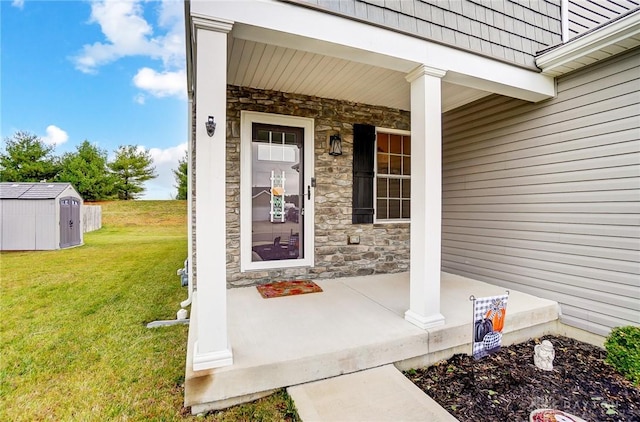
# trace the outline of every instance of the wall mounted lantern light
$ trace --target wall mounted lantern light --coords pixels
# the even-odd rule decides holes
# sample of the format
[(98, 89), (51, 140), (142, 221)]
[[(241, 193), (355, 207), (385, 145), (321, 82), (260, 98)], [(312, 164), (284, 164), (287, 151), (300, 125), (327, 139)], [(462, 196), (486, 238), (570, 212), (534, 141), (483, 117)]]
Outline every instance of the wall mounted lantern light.
[(207, 133), (209, 137), (211, 137), (215, 134), (216, 124), (213, 116), (208, 116), (208, 120), (205, 124)]
[(333, 156), (337, 156), (342, 155), (343, 151), (342, 150), (342, 143), (341, 138), (339, 134), (335, 134), (337, 135), (331, 135), (330, 138), (330, 142), (329, 140), (330, 147), (329, 154)]

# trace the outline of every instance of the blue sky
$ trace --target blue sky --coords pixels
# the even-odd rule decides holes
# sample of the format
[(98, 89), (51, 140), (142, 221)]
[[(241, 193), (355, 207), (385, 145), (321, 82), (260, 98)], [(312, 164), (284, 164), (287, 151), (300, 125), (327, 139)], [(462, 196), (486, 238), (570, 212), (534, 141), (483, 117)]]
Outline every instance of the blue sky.
[(144, 199), (171, 199), (177, 193), (172, 171), (187, 148), (187, 116), (183, 5), (182, 0), (142, 1), (138, 0), (60, 1), (0, 0), (0, 133), (3, 140), (19, 130), (34, 133), (55, 147), (55, 155), (75, 151), (77, 145), (87, 140), (108, 152), (110, 159), (118, 145), (139, 145), (151, 153), (159, 177), (147, 183)]

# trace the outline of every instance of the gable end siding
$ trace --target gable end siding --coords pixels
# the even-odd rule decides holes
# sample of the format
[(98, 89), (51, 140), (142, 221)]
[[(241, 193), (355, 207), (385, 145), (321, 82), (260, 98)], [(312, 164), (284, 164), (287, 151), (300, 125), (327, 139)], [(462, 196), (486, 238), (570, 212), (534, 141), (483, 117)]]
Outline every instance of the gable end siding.
[(634, 9), (638, 8), (638, 4), (636, 0), (569, 0), (569, 14), (568, 18), (569, 34), (569, 39), (588, 31)]
[(290, 3), (300, 4), (363, 21), (440, 43), (471, 51), (522, 66), (535, 68), (534, 58), (537, 52), (561, 42), (561, 15), (560, 0), (541, 0), (533, 2), (518, 0), (496, 1), (491, 2), (468, 0), (447, 1), (435, 0), (410, 0), (396, 1), (362, 0), (323, 1), (313, 0), (294, 0)]
[(557, 98), (535, 104), (498, 96), (489, 97), (443, 115), (443, 270), (560, 301), (563, 322), (602, 335), (615, 326), (640, 323), (640, 49), (627, 54), (568, 75), (558, 80)]

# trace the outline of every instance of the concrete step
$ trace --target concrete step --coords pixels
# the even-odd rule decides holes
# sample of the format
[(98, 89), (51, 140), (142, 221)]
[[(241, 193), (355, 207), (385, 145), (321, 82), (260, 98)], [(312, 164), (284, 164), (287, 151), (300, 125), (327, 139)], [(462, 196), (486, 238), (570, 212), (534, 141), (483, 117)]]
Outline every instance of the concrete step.
[(391, 364), (380, 367), (288, 388), (287, 391), (294, 401), (299, 415), (304, 422), (323, 421), (361, 421), (365, 422), (388, 421), (412, 421), (453, 422), (458, 421), (436, 402), (416, 386)]

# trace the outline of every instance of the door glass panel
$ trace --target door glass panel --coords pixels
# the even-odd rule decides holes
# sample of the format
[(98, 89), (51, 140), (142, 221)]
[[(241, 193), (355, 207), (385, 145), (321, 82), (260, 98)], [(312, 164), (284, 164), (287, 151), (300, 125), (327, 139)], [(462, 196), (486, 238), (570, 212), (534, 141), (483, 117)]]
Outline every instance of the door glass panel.
[(254, 124), (252, 143), (252, 262), (294, 259), (303, 259), (304, 184), (302, 163), (303, 151), (303, 129), (290, 127)]

